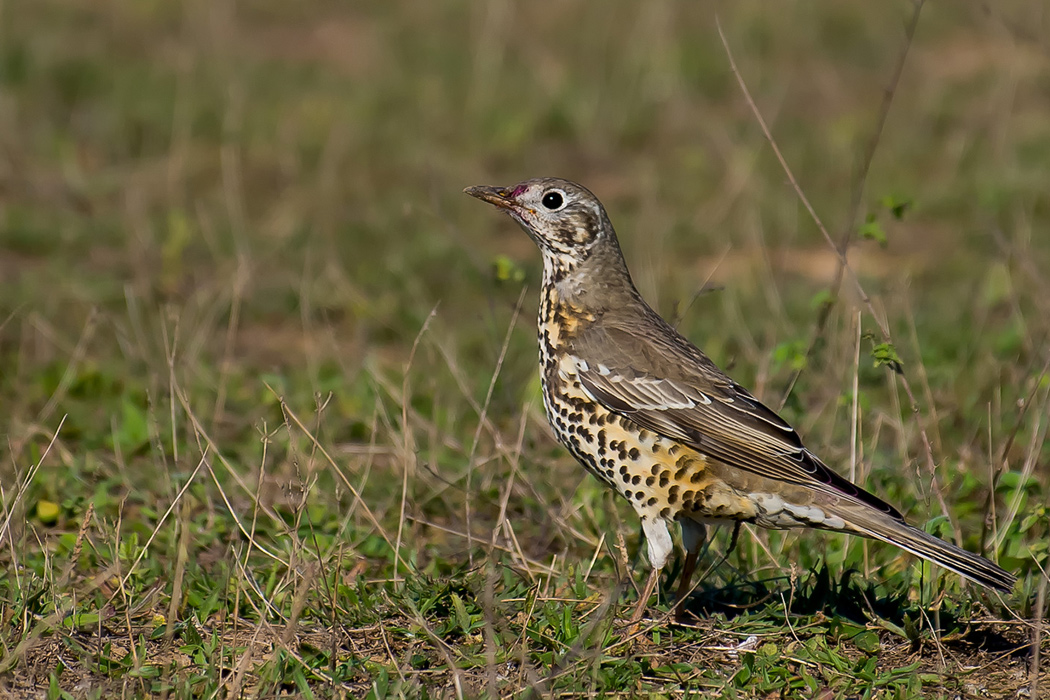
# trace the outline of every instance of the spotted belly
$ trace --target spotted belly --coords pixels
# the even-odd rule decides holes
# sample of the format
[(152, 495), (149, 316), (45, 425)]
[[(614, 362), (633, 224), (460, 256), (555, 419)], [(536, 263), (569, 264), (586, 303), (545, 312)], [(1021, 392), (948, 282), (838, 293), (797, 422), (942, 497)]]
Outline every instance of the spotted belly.
[(672, 440), (637, 426), (628, 419), (606, 409), (586, 394), (575, 375), (563, 373), (553, 376), (545, 375), (543, 391), (546, 413), (557, 438), (589, 472), (627, 499), (642, 518), (657, 517), (669, 520), (685, 517), (701, 520), (752, 520), (758, 513), (758, 508), (746, 495), (738, 492), (719, 479), (712, 469), (710, 460)]
[(546, 414), (558, 440), (595, 477), (627, 499), (645, 523), (649, 519), (678, 520), (687, 519), (703, 522), (745, 521), (769, 528), (817, 527), (834, 530), (843, 529), (844, 523), (815, 504), (808, 492), (785, 494), (785, 483), (775, 484), (709, 458), (678, 442), (642, 428), (625, 417), (608, 410), (584, 391), (569, 362), (562, 362), (561, 366), (543, 374), (543, 392)]

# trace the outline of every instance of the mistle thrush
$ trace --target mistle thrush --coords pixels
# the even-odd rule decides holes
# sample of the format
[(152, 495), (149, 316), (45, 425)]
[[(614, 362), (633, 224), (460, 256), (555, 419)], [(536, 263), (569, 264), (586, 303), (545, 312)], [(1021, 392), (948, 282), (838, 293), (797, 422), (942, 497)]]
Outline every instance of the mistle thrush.
[(680, 522), (686, 554), (676, 605), (687, 592), (707, 523), (746, 522), (769, 528), (808, 527), (860, 535), (887, 542), (986, 586), (1009, 592), (1016, 578), (995, 564), (907, 524), (898, 510), (840, 476), (804, 446), (796, 430), (720, 370), (705, 354), (661, 318), (643, 299), (634, 286), (609, 219), (600, 201), (584, 187), (562, 179), (540, 178), (509, 187), (474, 186), (464, 191), (505, 211), (526, 231), (543, 253), (543, 276), (538, 324), (540, 367), (545, 411), (558, 439), (590, 473), (625, 497), (640, 517), (652, 569), (633, 620), (639, 620), (673, 547), (667, 523)]

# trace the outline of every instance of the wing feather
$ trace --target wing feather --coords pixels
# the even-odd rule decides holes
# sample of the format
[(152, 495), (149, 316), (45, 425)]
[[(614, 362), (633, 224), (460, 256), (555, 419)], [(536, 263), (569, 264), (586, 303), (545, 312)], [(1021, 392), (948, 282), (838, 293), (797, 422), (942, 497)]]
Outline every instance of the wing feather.
[[(600, 404), (651, 431), (682, 442), (727, 464), (770, 479), (788, 482), (839, 496), (851, 497), (900, 520), (902, 516), (892, 507), (838, 475), (805, 448), (798, 433), (780, 417), (727, 376), (693, 345), (666, 325), (664, 332), (640, 338), (625, 327), (598, 323), (583, 331), (573, 341), (574, 350), (587, 361), (578, 363), (577, 370), (583, 388)], [(682, 362), (683, 353), (693, 362)]]

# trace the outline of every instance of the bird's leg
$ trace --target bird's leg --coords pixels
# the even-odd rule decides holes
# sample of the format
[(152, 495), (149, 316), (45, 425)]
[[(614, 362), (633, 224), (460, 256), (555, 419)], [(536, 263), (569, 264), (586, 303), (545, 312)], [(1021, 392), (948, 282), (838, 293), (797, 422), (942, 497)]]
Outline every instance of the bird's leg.
[(706, 527), (701, 523), (689, 519), (681, 521), (682, 530), (683, 546), (686, 552), (686, 556), (680, 576), (679, 584), (673, 608), (676, 619), (680, 621), (683, 615), (681, 605), (686, 597), (691, 591), (691, 581), (697, 564), (699, 553), (706, 539)]
[(680, 606), (691, 590), (691, 580), (695, 570), (699, 552), (698, 548), (693, 550), (688, 551), (685, 559), (673, 608), (677, 617), (681, 615)]
[(731, 537), (731, 541), (726, 551), (723, 562), (735, 548), (738, 542), (738, 538), (742, 525), (742, 521), (735, 521), (734, 528)]
[(649, 599), (652, 595), (656, 587), (662, 569), (653, 566), (651, 570), (640, 598), (631, 618), (631, 625), (635, 627), (642, 618), (646, 610)]
[(738, 538), (742, 525), (742, 521), (735, 521), (734, 528), (731, 536), (731, 540), (726, 550), (713, 569), (716, 569), (726, 563), (730, 554), (735, 548), (738, 542)]
[(651, 570), (644, 589), (631, 619), (631, 634), (644, 614), (649, 600), (655, 589), (658, 582), (660, 573), (673, 548), (673, 541), (667, 529), (666, 522), (663, 518), (644, 515), (640, 518), (646, 539)]

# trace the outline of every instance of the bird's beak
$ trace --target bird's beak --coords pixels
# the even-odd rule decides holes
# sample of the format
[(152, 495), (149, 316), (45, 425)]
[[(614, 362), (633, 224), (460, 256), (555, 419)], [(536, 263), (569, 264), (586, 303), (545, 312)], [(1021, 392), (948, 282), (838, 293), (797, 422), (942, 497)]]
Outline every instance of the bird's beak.
[(503, 209), (514, 209), (514, 203), (511, 197), (511, 190), (502, 187), (484, 186), (479, 185), (466, 188), (464, 193)]

